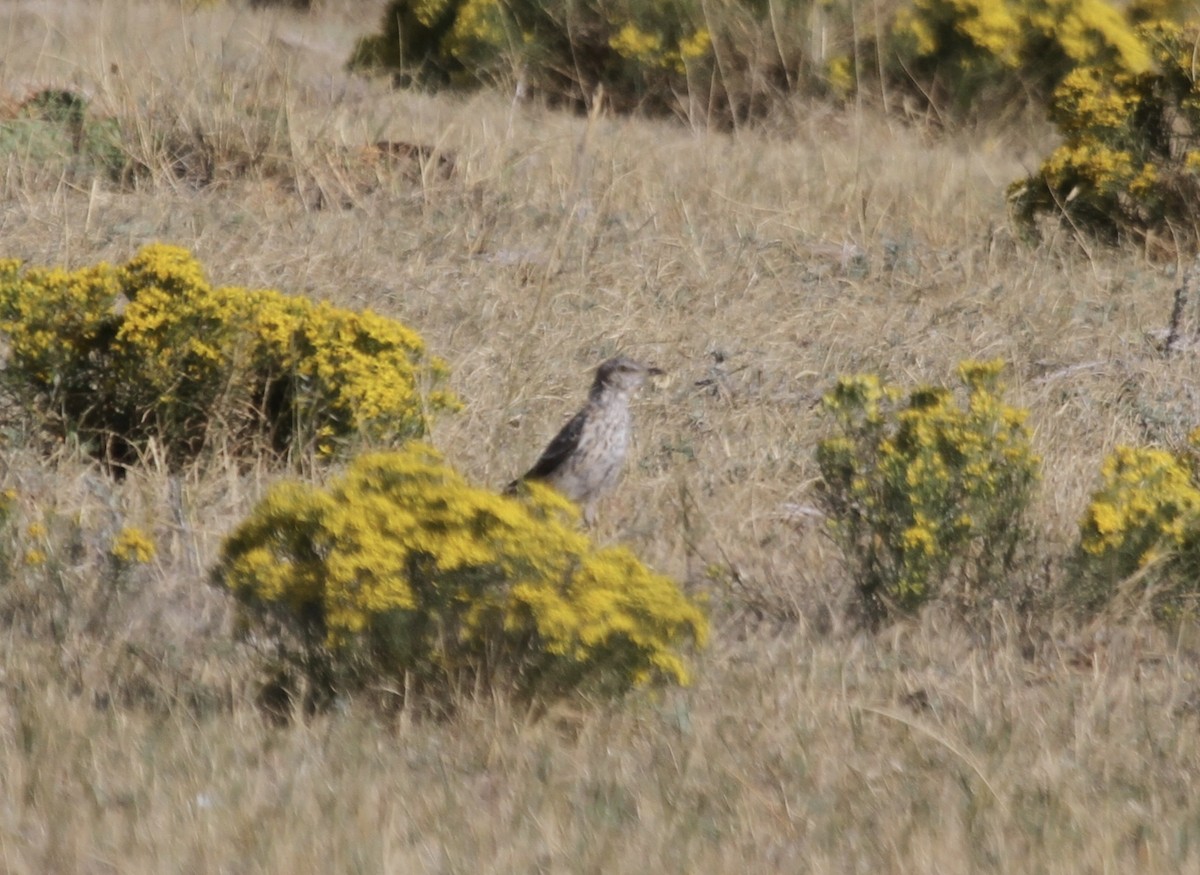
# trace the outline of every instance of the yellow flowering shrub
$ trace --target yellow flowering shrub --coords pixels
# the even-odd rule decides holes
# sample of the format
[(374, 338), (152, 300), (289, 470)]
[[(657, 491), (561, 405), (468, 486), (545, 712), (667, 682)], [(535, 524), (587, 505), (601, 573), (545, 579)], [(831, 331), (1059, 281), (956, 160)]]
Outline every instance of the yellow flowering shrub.
[(153, 560), (157, 552), (153, 538), (143, 530), (135, 527), (125, 527), (119, 531), (114, 540), (109, 554), (118, 562), (130, 564), (146, 564)]
[(1193, 57), (1200, 30), (1161, 21), (1139, 26), (1135, 32), (1149, 54), (1150, 68), (1137, 71), (1116, 63), (1083, 65), (1065, 76), (1052, 95), (1050, 114), (1064, 140), (1044, 161), (1035, 175), (1010, 185), (1009, 196), (1017, 223), (1029, 233), (1036, 234), (1036, 218), (1043, 214), (1056, 216), (1078, 231), (1109, 242), (1140, 241), (1156, 233), (1190, 247), (1200, 238), (1200, 174), (1193, 156), (1200, 145), (1200, 94)]
[(512, 50), (513, 33), (506, 12), (506, 5), (498, 0), (394, 0), (387, 5), (383, 23), (383, 32), (360, 40), (351, 58), (351, 66), (393, 69), (402, 82), (417, 81), (429, 84), (466, 84), (478, 78), (488, 78), (496, 72), (504, 55)]
[(946, 108), (967, 107), (986, 92), (1004, 99), (1029, 92), (1045, 97), (1072, 68), (1097, 64), (1115, 72), (1140, 73), (1151, 68), (1151, 52), (1123, 9), (1108, 0), (915, 0), (896, 14), (890, 31), (905, 74), (922, 83), (923, 94), (948, 99)]
[[(1183, 454), (1159, 448), (1117, 447), (1102, 465), (1102, 486), (1092, 495), (1080, 525), (1080, 535), (1070, 587), (1078, 604), (1091, 611), (1105, 606), (1127, 581), (1137, 580), (1136, 593), (1150, 593), (1153, 605), (1160, 616), (1173, 616), (1194, 606), (1200, 587), (1200, 472), (1195, 453)], [(1194, 445), (1200, 434), (1193, 434)]]
[(0, 376), (0, 386), (54, 436), (79, 435), (107, 460), (126, 463), (154, 442), (173, 461), (189, 458), (214, 439), (235, 447), (264, 441), (285, 452), (311, 448), (328, 455), (348, 441), (397, 442), (424, 434), (428, 413), (456, 406), (449, 393), (420, 390), (446, 377), (445, 364), (426, 356), (422, 339), (406, 326), (368, 311), (354, 312), (273, 291), (210, 286), (200, 265), (186, 249), (158, 244), (146, 247), (127, 263), (116, 267), (103, 264), (74, 271), (28, 268), (12, 260), (0, 262), (0, 331), (8, 341), (8, 357)]
[(1001, 591), (1004, 574), (1011, 570), (1023, 532), (1022, 519), (1038, 476), (1040, 460), (1032, 451), (1024, 412), (1004, 404), (999, 376), (1004, 364), (999, 361), (962, 363), (958, 369), (963, 395), (938, 387), (919, 387), (906, 395), (872, 375), (841, 378), (823, 400), (824, 412), (833, 421), (834, 433), (817, 444), (817, 460), (821, 474), (820, 501), (854, 579), (864, 616), (877, 622), (891, 610), (912, 611), (932, 598), (945, 594), (967, 605), (984, 593)]
[(1067, 72), (1084, 65), (1137, 75), (1154, 69), (1153, 51), (1137, 26), (1164, 20), (1180, 24), (1196, 14), (1195, 5), (1177, 0), (913, 0), (869, 8), (846, 0), (765, 3), (759, 0), (471, 0), (389, 0), (380, 32), (360, 39), (350, 63), (353, 67), (388, 71), (398, 82), (460, 87), (520, 81), (523, 92), (586, 109), (602, 85), (608, 108), (681, 115), (691, 121), (726, 125), (765, 114), (781, 99), (797, 94), (843, 100), (860, 87), (879, 86), (882, 96), (903, 88), (908, 99), (930, 101), (941, 117), (961, 112), (989, 118), (1012, 103), (1045, 102)]
[(532, 484), (527, 498), (519, 499), (472, 487), (427, 445), (412, 443), (399, 452), (364, 455), (325, 490), (297, 482), (277, 485), (225, 542), (215, 579), (238, 598), (243, 627), (274, 643), (274, 656), (320, 690), (353, 689), (381, 682), (400, 690), (415, 683), (435, 697), (466, 684), (508, 684), (527, 696), (552, 696), (574, 690), (615, 693), (649, 682), (687, 683), (689, 674), (679, 649), (688, 643), (703, 644), (708, 630), (704, 615), (669, 578), (653, 573), (622, 547), (596, 548), (576, 526), (577, 510), (551, 489)]
[[(726, 120), (736, 109), (735, 100), (760, 100), (784, 90), (800, 74), (812, 79), (818, 75), (799, 26), (809, 18), (807, 9), (786, 5), (768, 13), (758, 0), (736, 0), (714, 6), (699, 0), (652, 2), (645, 0), (588, 0), (568, 3), (539, 0), (392, 0), (387, 4), (381, 32), (360, 40), (351, 59), (352, 67), (387, 70), (397, 81), (464, 87), (519, 78), (527, 93), (539, 93), (554, 101), (585, 107), (602, 84), (607, 105), (621, 111), (688, 112), (693, 105)], [(715, 75), (718, 45), (724, 46), (722, 76)]]
[(509, 64), (524, 40), (512, 28), (505, 4), (497, 0), (390, 0), (385, 9), (382, 32), (360, 38), (348, 63), (352, 68), (389, 70), (399, 84), (411, 84), (464, 86), (491, 80)]

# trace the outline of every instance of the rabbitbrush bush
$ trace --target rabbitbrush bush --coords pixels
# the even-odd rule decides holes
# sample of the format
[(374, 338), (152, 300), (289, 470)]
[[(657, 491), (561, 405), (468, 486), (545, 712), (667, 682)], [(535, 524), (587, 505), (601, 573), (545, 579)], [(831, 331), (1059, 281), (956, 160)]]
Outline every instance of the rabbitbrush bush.
[(383, 33), (360, 41), (352, 64), (390, 68), (425, 82), (462, 85), (489, 81), (520, 70), (528, 85), (554, 97), (583, 102), (603, 82), (609, 97), (625, 109), (642, 103), (663, 108), (674, 101), (674, 92), (687, 90), (689, 64), (702, 79), (711, 71), (711, 40), (699, 2), (691, 0), (669, 3), (634, 3), (597, 0), (581, 3), (548, 2), (544, 0), (393, 0), (386, 9)]
[(1065, 77), (1052, 96), (1051, 117), (1063, 136), (1063, 142), (1045, 159), (1036, 174), (1010, 186), (1010, 198), (1018, 223), (1032, 234), (1038, 215), (1055, 215), (1081, 233), (1110, 242), (1158, 237), (1172, 249), (1193, 249), (1200, 238), (1200, 85), (1197, 81), (1195, 55), (1200, 29), (1159, 21), (1138, 27), (1137, 35), (1153, 63), (1139, 70), (1115, 63), (1082, 66)]
[(0, 328), (9, 348), (0, 382), (14, 409), (28, 411), (52, 437), (76, 436), (106, 460), (125, 463), (152, 449), (174, 462), (189, 458), (214, 441), (237, 450), (259, 441), (285, 453), (311, 449), (328, 455), (349, 441), (398, 442), (425, 434), (428, 413), (455, 405), (453, 397), (435, 390), (423, 396), (421, 388), (446, 376), (443, 362), (426, 357), (422, 338), (404, 325), (369, 312), (354, 312), (273, 291), (211, 286), (198, 262), (183, 248), (160, 244), (146, 247), (127, 263), (117, 267), (101, 264), (76, 270), (24, 268), (15, 260), (0, 261)]
[(550, 489), (533, 484), (524, 500), (472, 487), (428, 446), (415, 442), (398, 452), (363, 455), (326, 489), (295, 482), (277, 485), (226, 541), (215, 579), (237, 596), (243, 628), (262, 644), (270, 663), (292, 681), (305, 680), (313, 697), (368, 688), (420, 692), (434, 701), (457, 689), (504, 688), (528, 697), (551, 697), (573, 691), (615, 694), (649, 682), (687, 683), (688, 673), (679, 649), (690, 643), (703, 644), (708, 629), (703, 614), (670, 579), (646, 569), (625, 547), (596, 548), (576, 526), (577, 510)]
[(1132, 24), (1144, 4), (1117, 4), (1103, 0), (916, 0), (900, 9), (892, 24), (892, 38), (904, 77), (912, 76), (926, 94), (944, 109), (964, 109), (988, 95), (987, 107), (1028, 94), (1043, 100), (1070, 70), (1082, 65), (1102, 65), (1114, 71), (1138, 72), (1148, 69), (1151, 60), (1148, 48)]
[(1013, 104), (1043, 103), (1068, 72), (1083, 65), (1135, 73), (1151, 69), (1152, 53), (1135, 28), (1146, 21), (1180, 21), (1192, 10), (1181, 0), (922, 0), (870, 7), (843, 0), (576, 0), (390, 0), (385, 11), (382, 32), (360, 40), (350, 64), (391, 70), (399, 81), (458, 86), (519, 79), (529, 90), (577, 105), (589, 104), (599, 84), (612, 108), (677, 113), (693, 121), (724, 124), (760, 116), (788, 95), (846, 98), (862, 82), (883, 78), (882, 94), (896, 89), (933, 104), (940, 114), (993, 115)]
[[(849, 46), (851, 4), (823, 1), (816, 11), (808, 1), (765, 4), (756, 0), (724, 0), (715, 4), (697, 0), (582, 0), (393, 0), (387, 5), (382, 32), (359, 42), (351, 65), (394, 70), (398, 79), (436, 85), (469, 85), (519, 78), (528, 90), (574, 105), (587, 104), (602, 84), (607, 104), (620, 111), (675, 112), (695, 121), (723, 124), (760, 114), (780, 95), (799, 87), (822, 87), (825, 60), (812, 57), (810, 31), (814, 15), (831, 24), (821, 29), (821, 42)], [(840, 78), (849, 76), (844, 56)]]
[(1119, 447), (1103, 462), (1101, 487), (1093, 494), (1082, 519), (1080, 537), (1069, 587), (1073, 599), (1086, 611), (1098, 611), (1122, 593), (1135, 602), (1145, 599), (1160, 619), (1195, 614), (1200, 588), (1200, 463), (1195, 450), (1200, 444), (1200, 429), (1191, 436), (1191, 451), (1180, 453), (1149, 447)]
[(1038, 477), (1039, 458), (1033, 453), (1024, 413), (1003, 403), (999, 375), (1004, 364), (997, 362), (964, 362), (958, 367), (963, 393), (939, 387), (919, 387), (903, 398), (901, 391), (870, 375), (841, 378), (823, 400), (824, 413), (833, 421), (834, 433), (819, 442), (816, 456), (822, 478), (819, 496), (833, 537), (841, 549), (854, 580), (860, 605), (867, 620), (879, 621), (891, 610), (910, 612), (937, 596), (948, 596), (968, 608), (985, 597), (1002, 593), (1024, 533), (1023, 519)]

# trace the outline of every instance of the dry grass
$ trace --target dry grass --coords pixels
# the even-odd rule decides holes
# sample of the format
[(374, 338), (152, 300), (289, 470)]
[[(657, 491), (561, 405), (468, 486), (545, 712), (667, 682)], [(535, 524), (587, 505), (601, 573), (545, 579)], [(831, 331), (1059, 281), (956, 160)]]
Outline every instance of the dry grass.
[[(720, 137), (653, 122), (561, 116), (492, 95), (429, 98), (346, 77), (340, 69), (356, 35), (376, 27), (375, 5), (330, 0), (310, 16), (221, 5), (191, 12), (172, 2), (0, 4), (0, 107), (45, 86), (78, 88), (136, 144), (138, 172), (122, 182), (96, 179), (65, 162), (18, 154), (0, 165), (0, 255), (71, 266), (125, 258), (156, 239), (191, 247), (219, 282), (271, 287), (395, 315), (414, 325), (451, 365), (466, 411), (439, 424), (435, 443), (475, 481), (499, 485), (524, 468), (583, 395), (593, 365), (619, 349), (656, 362), (672, 375), (639, 401), (636, 453), (622, 489), (602, 510), (601, 539), (630, 542), (648, 563), (711, 597), (716, 637), (689, 690), (532, 721), (500, 701), (467, 702), (456, 720), (387, 722), (354, 708), (275, 729), (260, 719), (244, 657), (229, 643), (225, 602), (204, 583), (223, 535), (279, 473), (210, 463), (175, 478), (153, 466), (115, 484), (66, 447), (47, 461), (10, 436), (0, 485), (18, 489), (22, 524), (45, 523), (52, 561), (6, 582), (7, 621), (0, 636), (0, 866), (6, 872), (948, 871), (1179, 872), (1200, 864), (1200, 682), (1195, 644), (1126, 622), (1083, 628), (1050, 616), (1024, 626), (1002, 610), (971, 632), (937, 612), (872, 637), (841, 622), (846, 582), (831, 549), (805, 514), (821, 423), (814, 404), (836, 374), (871, 369), (905, 381), (945, 381), (960, 358), (1005, 356), (1015, 402), (1029, 407), (1046, 474), (1035, 516), (1048, 582), (1053, 583), (1104, 454), (1118, 441), (1177, 441), (1195, 422), (1194, 362), (1162, 359), (1144, 335), (1167, 324), (1174, 279), (1132, 251), (1082, 251), (1052, 237), (1040, 249), (1018, 247), (1006, 225), (1004, 186), (1030, 169), (1050, 138), (1035, 126), (936, 136), (868, 114), (807, 107), (769, 130)], [(117, 582), (97, 558), (122, 524), (154, 530), (160, 557)], [(430, 144), (456, 157), (449, 180), (433, 162), (393, 166), (366, 147), (381, 140)], [(711, 565), (729, 570), (722, 586), (708, 580)]]

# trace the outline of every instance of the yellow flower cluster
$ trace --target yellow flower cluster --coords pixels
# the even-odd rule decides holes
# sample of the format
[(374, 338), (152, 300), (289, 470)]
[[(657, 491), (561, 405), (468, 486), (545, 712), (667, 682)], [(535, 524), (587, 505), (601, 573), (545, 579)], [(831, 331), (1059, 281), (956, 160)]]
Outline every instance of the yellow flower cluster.
[(613, 49), (624, 57), (644, 63), (658, 63), (662, 58), (663, 42), (661, 36), (643, 30), (633, 23), (626, 23), (610, 41), (610, 45)]
[(39, 521), (28, 524), (25, 528), (23, 541), (31, 544), (24, 550), (23, 561), (27, 566), (34, 567), (45, 565), (49, 559), (45, 548), (49, 548), (49, 531), (44, 523)]
[(1045, 61), (1045, 45), (1053, 46), (1062, 57), (1078, 65), (1101, 61), (1112, 62), (1124, 71), (1140, 73), (1150, 68), (1150, 51), (1121, 12), (1105, 0), (914, 0), (913, 5), (897, 14), (892, 27), (893, 34), (909, 44), (917, 58), (948, 58), (957, 54), (966, 67), (979, 68), (989, 59), (1009, 70)]
[(867, 612), (878, 617), (890, 606), (910, 610), (937, 594), (939, 586), (950, 579), (959, 586), (958, 596), (998, 583), (996, 579), (1011, 558), (1021, 532), (1020, 519), (1038, 475), (1039, 459), (1032, 451), (1024, 412), (1003, 404), (999, 376), (1003, 362), (963, 362), (957, 370), (965, 391), (965, 405), (950, 389), (923, 386), (909, 393), (906, 404), (897, 405), (902, 393), (871, 375), (842, 378), (824, 400), (825, 411), (835, 420), (837, 432), (819, 443), (816, 457), (822, 474), (822, 501), (830, 517), (832, 530), (855, 576)]
[(712, 34), (703, 27), (679, 40), (676, 49), (668, 48), (665, 39), (661, 34), (645, 30), (634, 23), (625, 23), (609, 41), (609, 46), (622, 57), (648, 68), (670, 69), (680, 73), (686, 72), (687, 63), (706, 57), (712, 50)]
[[(1194, 227), (1197, 165), (1189, 148), (1191, 135), (1180, 132), (1200, 129), (1200, 93), (1193, 60), (1196, 33), (1171, 22), (1156, 21), (1133, 28), (1112, 23), (1109, 34), (1130, 32), (1123, 43), (1108, 39), (1110, 53), (1078, 51), (1074, 56), (1084, 63), (1065, 75), (1052, 95), (1051, 115), (1065, 141), (1044, 160), (1037, 175), (1012, 184), (1009, 194), (1017, 221), (1032, 233), (1037, 214), (1065, 215), (1073, 227), (1109, 240), (1144, 237), (1146, 232), (1166, 228), (1179, 240), (1178, 228)], [(1061, 30), (1061, 39), (1097, 40), (1101, 31), (1070, 17)], [(1120, 16), (1110, 8), (1103, 16), (1097, 11), (1085, 20), (1092, 23)], [(1107, 8), (1096, 0), (1079, 9)]]
[(1093, 66), (1077, 67), (1066, 75), (1055, 91), (1053, 106), (1053, 117), (1063, 131), (1085, 131), (1118, 130), (1127, 124), (1132, 113), (1136, 111), (1142, 100), (1142, 95), (1132, 87), (1135, 81), (1132, 76)]
[(45, 387), (68, 378), (77, 371), (80, 362), (89, 358), (110, 332), (112, 304), (119, 290), (116, 280), (106, 265), (70, 272), (59, 269), (30, 269), (22, 276), (20, 262), (10, 259), (0, 262), (0, 330), (7, 338), (9, 345), (9, 370), (15, 364), (25, 376)]
[(551, 694), (580, 686), (618, 690), (653, 680), (687, 683), (688, 673), (678, 648), (688, 641), (703, 645), (708, 629), (702, 612), (667, 578), (649, 571), (626, 548), (595, 548), (575, 526), (577, 510), (554, 491), (534, 484), (522, 500), (472, 487), (429, 447), (414, 442), (399, 452), (358, 457), (342, 478), (323, 490), (292, 482), (276, 487), (226, 541), (216, 579), (235, 593), (244, 608), (244, 623), (267, 629), (271, 620), (292, 631), (310, 650), (295, 656), (300, 665), (316, 651), (331, 653), (336, 664), (372, 665), (377, 674), (420, 677), (435, 687), (467, 673), (488, 680), (508, 679), (532, 694)]
[(141, 529), (134, 527), (125, 527), (118, 534), (111, 547), (111, 555), (118, 561), (129, 564), (145, 564), (153, 560), (157, 552), (153, 538)]
[(213, 437), (247, 443), (269, 438), (281, 449), (312, 447), (328, 454), (349, 439), (392, 442), (424, 434), (427, 412), (453, 408), (457, 402), (449, 393), (419, 391), (444, 379), (447, 367), (440, 360), (426, 358), (422, 339), (404, 325), (369, 312), (354, 312), (272, 291), (210, 286), (199, 263), (183, 248), (159, 244), (146, 247), (124, 266), (101, 265), (74, 271), (29, 269), (22, 274), (16, 262), (0, 263), (0, 330), (9, 341), (9, 359), (0, 379), (53, 429), (94, 436), (107, 449), (115, 439), (136, 450), (153, 438), (175, 458), (190, 456)]
[[(498, 49), (506, 46), (508, 38), (505, 27), (504, 10), (500, 0), (464, 0), (458, 7), (453, 26), (447, 37), (446, 49), (459, 60), (465, 60), (480, 47)], [(446, 5), (446, 0), (440, 0), (440, 5)]]
[[(1024, 36), (1022, 22), (1013, 4), (991, 0), (951, 0), (950, 6), (954, 7), (957, 26), (976, 46), (1000, 60), (1005, 66), (1016, 67), (1020, 61), (1019, 53)], [(922, 0), (918, 0), (915, 8), (920, 9)], [(925, 0), (925, 7), (933, 5)]]
[(901, 396), (898, 388), (885, 385), (877, 375), (865, 374), (839, 378), (832, 391), (822, 398), (823, 409), (840, 420), (845, 428), (851, 428), (860, 421), (876, 426), (882, 422), (885, 408)]
[(1194, 458), (1163, 449), (1120, 446), (1102, 464), (1102, 485), (1092, 496), (1081, 522), (1075, 586), (1086, 607), (1095, 608), (1105, 604), (1123, 581), (1139, 571), (1147, 576), (1142, 589), (1158, 589), (1157, 606), (1161, 610), (1195, 593), (1200, 547), (1200, 487)]
[(1132, 73), (1142, 73), (1149, 69), (1151, 62), (1150, 51), (1129, 20), (1119, 8), (1106, 0), (1041, 0), (1040, 7), (1031, 17), (1031, 22), (1043, 35), (1054, 39), (1069, 59), (1076, 63), (1085, 65), (1103, 61), (1111, 65), (1114, 70)]
[[(1060, 145), (1043, 163), (1042, 172), (1047, 183), (1057, 188), (1069, 186), (1068, 193), (1076, 186), (1085, 185), (1094, 193), (1125, 190), (1135, 176), (1133, 153), (1126, 150), (1115, 149), (1101, 142), (1089, 139), (1082, 141)], [(1075, 191), (1075, 196), (1079, 197), (1080, 191)]]
[(426, 27), (432, 27), (445, 13), (450, 4), (450, 0), (415, 0), (410, 5), (412, 13), (417, 21)]
[(826, 78), (830, 88), (835, 96), (843, 99), (848, 97), (854, 92), (856, 81), (854, 60), (848, 55), (839, 55), (830, 59), (826, 66)]
[(679, 55), (681, 60), (685, 62), (699, 59), (708, 55), (712, 49), (712, 39), (711, 34), (707, 28), (700, 28), (689, 36), (685, 36), (679, 43)]

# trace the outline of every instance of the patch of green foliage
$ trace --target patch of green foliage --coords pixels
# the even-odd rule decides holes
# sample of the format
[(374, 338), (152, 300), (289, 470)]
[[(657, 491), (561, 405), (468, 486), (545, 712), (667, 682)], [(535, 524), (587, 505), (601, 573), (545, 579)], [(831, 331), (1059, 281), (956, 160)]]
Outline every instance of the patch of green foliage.
[(860, 607), (868, 621), (879, 622), (891, 612), (912, 612), (935, 597), (949, 597), (968, 609), (980, 600), (1001, 593), (1024, 535), (1023, 520), (1039, 475), (1040, 459), (1032, 452), (1024, 412), (1002, 403), (1001, 362), (963, 362), (958, 368), (966, 398), (940, 387), (917, 387), (903, 401), (901, 391), (870, 375), (842, 378), (824, 398), (824, 411), (833, 423), (835, 433), (819, 442), (816, 455), (822, 478), (819, 496), (833, 537), (841, 549), (854, 580)]
[(578, 528), (576, 508), (548, 487), (531, 484), (528, 495), (518, 499), (471, 486), (426, 445), (413, 442), (398, 452), (362, 455), (326, 490), (297, 482), (278, 485), (226, 541), (215, 579), (234, 593), (241, 606), (241, 624), (265, 649), (271, 665), (293, 685), (305, 680), (312, 701), (366, 689), (418, 692), (436, 702), (459, 690), (507, 690), (528, 698), (551, 698), (573, 692), (613, 695), (653, 682), (687, 683), (688, 672), (679, 649), (689, 643), (703, 644), (708, 630), (703, 614), (670, 579), (649, 571), (624, 547), (595, 548)]
[(36, 93), (21, 104), (12, 117), (0, 118), (0, 157), (12, 158), (19, 166), (32, 166), (43, 169), (56, 168), (70, 176), (99, 176), (120, 182), (130, 173), (131, 161), (123, 146), (120, 126), (115, 119), (95, 118), (88, 112), (88, 100), (77, 92), (55, 89), (48, 89)]

